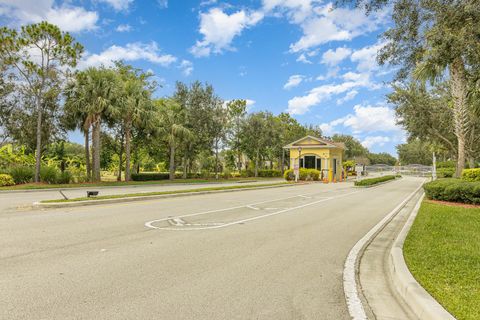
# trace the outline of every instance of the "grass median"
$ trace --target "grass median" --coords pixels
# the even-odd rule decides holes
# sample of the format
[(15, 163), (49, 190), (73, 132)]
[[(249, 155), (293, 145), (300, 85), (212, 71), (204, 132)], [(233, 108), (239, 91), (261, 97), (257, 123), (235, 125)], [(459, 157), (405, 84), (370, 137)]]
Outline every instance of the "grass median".
[(96, 183), (82, 183), (60, 184), (32, 183), (15, 185), (16, 186), (0, 187), (0, 191), (25, 190), (54, 189), (80, 188), (93, 187), (116, 187), (142, 185), (152, 185), (175, 184), (217, 183), (239, 182), (248, 181), (260, 181), (264, 180), (267, 181), (275, 178), (256, 178), (247, 178), (215, 179), (183, 179), (167, 180), (145, 181), (131, 181), (127, 182), (123, 181), (104, 181)]
[[(373, 186), (377, 184), (383, 183), (392, 180), (394, 180), (398, 177), (394, 175), (387, 175), (385, 176), (377, 177), (373, 178), (361, 179), (363, 180), (355, 181), (354, 184), (355, 186), (364, 187), (368, 187)], [(400, 177), (399, 175), (398, 178)]]
[(424, 202), (406, 240), (404, 247), (404, 256), (410, 270), (419, 283), (442, 305), (459, 320), (480, 319), (480, 208), (470, 208)]
[(276, 183), (272, 183), (249, 185), (227, 186), (223, 186), (200, 188), (180, 190), (175, 190), (155, 192), (138, 193), (134, 193), (113, 195), (109, 195), (93, 197), (88, 198), (88, 197), (73, 198), (68, 200), (64, 199), (48, 200), (41, 201), (41, 203), (60, 203), (77, 202), (95, 200), (119, 199), (122, 198), (143, 197), (148, 196), (167, 195), (180, 194), (185, 194), (198, 192), (213, 191), (229, 190), (244, 189), (253, 189), (263, 187), (271, 187), (275, 186), (290, 185), (294, 183), (288, 182), (278, 182)]

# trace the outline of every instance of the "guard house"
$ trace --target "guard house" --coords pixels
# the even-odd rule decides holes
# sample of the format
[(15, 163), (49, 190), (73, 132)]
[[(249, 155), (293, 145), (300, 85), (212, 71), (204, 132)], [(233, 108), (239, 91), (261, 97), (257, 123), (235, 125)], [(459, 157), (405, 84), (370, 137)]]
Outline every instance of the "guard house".
[(316, 169), (321, 171), (323, 178), (329, 181), (340, 181), (342, 174), (342, 161), (343, 153), (346, 148), (344, 143), (339, 143), (324, 139), (311, 136), (306, 136), (283, 147), (290, 151), (290, 169), (294, 169), (295, 164), (299, 164), (300, 168)]

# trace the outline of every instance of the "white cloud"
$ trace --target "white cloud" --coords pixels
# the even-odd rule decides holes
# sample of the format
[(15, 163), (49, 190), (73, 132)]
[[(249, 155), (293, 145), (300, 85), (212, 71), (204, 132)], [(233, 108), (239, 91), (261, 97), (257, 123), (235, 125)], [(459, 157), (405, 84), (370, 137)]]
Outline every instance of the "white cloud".
[(246, 106), (249, 107), (253, 106), (256, 102), (255, 100), (247, 99), (246, 100)]
[(212, 52), (218, 54), (225, 50), (233, 50), (231, 44), (235, 36), (240, 35), (244, 29), (255, 25), (263, 19), (263, 14), (257, 11), (249, 12), (241, 10), (231, 14), (230, 15), (224, 12), (219, 8), (211, 8), (208, 12), (200, 14), (200, 27), (199, 31), (202, 35), (203, 39), (196, 42), (196, 44), (189, 50), (193, 55), (198, 57), (209, 56)]
[(119, 32), (129, 32), (133, 29), (132, 28), (129, 24), (121, 24), (117, 26), (116, 31)]
[(120, 60), (128, 61), (145, 60), (163, 66), (168, 66), (175, 62), (177, 58), (169, 54), (162, 54), (156, 42), (152, 42), (149, 44), (137, 42), (135, 43), (130, 43), (123, 47), (121, 46), (113, 45), (102, 52), (98, 54), (86, 54), (84, 58), (80, 61), (79, 66), (80, 69), (86, 68), (92, 66), (98, 66), (102, 65), (109, 66), (113, 66), (113, 61)]
[(98, 0), (101, 2), (106, 3), (113, 7), (116, 11), (121, 11), (128, 10), (129, 7), (133, 0)]
[(283, 88), (287, 90), (293, 88), (297, 86), (303, 81), (304, 77), (303, 75), (293, 75), (291, 76), (290, 76), (287, 82), (284, 86)]
[(376, 60), (378, 51), (386, 44), (384, 43), (376, 43), (376, 44), (362, 48), (353, 52), (350, 57), (351, 61), (357, 63), (357, 70), (362, 71), (369, 71), (378, 70), (379, 66)]
[(349, 48), (343, 47), (339, 47), (334, 50), (330, 49), (323, 54), (321, 62), (328, 65), (333, 66), (337, 65), (338, 64), (349, 56), (352, 52), (353, 51)]
[(354, 134), (358, 134), (380, 132), (394, 133), (397, 134), (402, 132), (402, 129), (396, 123), (395, 112), (393, 109), (383, 106), (373, 106), (369, 105), (365, 106), (359, 105), (354, 105), (353, 112), (345, 116), (327, 123), (322, 124), (323, 130), (327, 132), (331, 135), (337, 131), (339, 126), (350, 129)]
[(374, 146), (383, 146), (387, 143), (391, 141), (391, 138), (386, 136), (366, 136), (361, 142), (362, 145), (368, 149), (372, 148)]
[(298, 62), (300, 62), (308, 64), (312, 64), (312, 62), (306, 57), (305, 53), (303, 53), (295, 60)]
[(161, 7), (160, 8), (164, 9), (168, 8), (168, 0), (157, 0), (157, 4)]
[(333, 96), (341, 94), (351, 90), (358, 87), (371, 87), (372, 85), (368, 74), (364, 74), (362, 77), (353, 81), (346, 81), (342, 83), (338, 84), (327, 84), (316, 87), (310, 90), (306, 95), (302, 96), (298, 96), (293, 98), (288, 101), (288, 106), (287, 111), (291, 114), (303, 114), (307, 112), (312, 106), (316, 105), (325, 100), (329, 99)]
[(82, 7), (69, 5), (65, 4), (61, 6), (56, 6), (53, 0), (39, 0), (35, 1), (31, 0), (18, 1), (10, 0), (2, 0), (0, 4), (0, 15), (10, 20), (14, 23), (22, 25), (32, 23), (37, 23), (45, 20), (60, 27), (63, 31), (74, 32), (87, 31), (95, 29), (98, 18), (98, 13), (94, 11), (88, 11)]
[(182, 69), (182, 73), (186, 76), (188, 76), (192, 74), (194, 67), (193, 69), (193, 64), (191, 61), (187, 60), (182, 60), (182, 61), (180, 64), (179, 68)]
[(343, 97), (337, 100), (337, 105), (340, 105), (344, 103), (345, 102), (352, 100), (358, 93), (358, 91), (356, 90), (352, 90), (348, 92), (347, 93), (344, 97)]

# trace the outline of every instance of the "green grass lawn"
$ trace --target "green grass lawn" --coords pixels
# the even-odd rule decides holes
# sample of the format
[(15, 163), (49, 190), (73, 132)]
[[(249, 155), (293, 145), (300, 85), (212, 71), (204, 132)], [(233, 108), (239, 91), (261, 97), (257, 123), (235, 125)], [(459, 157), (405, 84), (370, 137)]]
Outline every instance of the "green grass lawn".
[(62, 199), (54, 200), (46, 200), (40, 202), (44, 203), (56, 203), (75, 202), (89, 200), (100, 200), (111, 199), (126, 198), (144, 196), (166, 195), (173, 194), (181, 194), (198, 192), (203, 191), (233, 190), (234, 189), (246, 189), (262, 187), (277, 186), (289, 184), (294, 184), (290, 182), (279, 182), (277, 183), (270, 183), (258, 184), (252, 185), (246, 184), (231, 186), (222, 186), (201, 188), (180, 190), (176, 190), (155, 192), (134, 193), (126, 194), (110, 195), (93, 197), (89, 198), (86, 197), (74, 198), (66, 200)]
[(474, 319), (480, 319), (480, 208), (467, 208), (424, 202), (406, 240), (404, 248), (405, 259), (410, 270), (419, 283), (440, 303), (459, 320)]
[(211, 183), (220, 182), (224, 183), (231, 182), (254, 181), (252, 180), (260, 181), (265, 180), (267, 181), (275, 178), (258, 178), (241, 178), (221, 179), (217, 180), (213, 179), (176, 179), (172, 181), (170, 180), (146, 181), (131, 181), (127, 182), (121, 181), (122, 182), (114, 181), (104, 181), (97, 183), (82, 183), (60, 184), (33, 183), (4, 187), (0, 187), (0, 191), (5, 190), (22, 190), (45, 189), (50, 189), (59, 188), (63, 189), (68, 188), (93, 187), (125, 186), (134, 185), (170, 184), (175, 183), (181, 184), (182, 183)]

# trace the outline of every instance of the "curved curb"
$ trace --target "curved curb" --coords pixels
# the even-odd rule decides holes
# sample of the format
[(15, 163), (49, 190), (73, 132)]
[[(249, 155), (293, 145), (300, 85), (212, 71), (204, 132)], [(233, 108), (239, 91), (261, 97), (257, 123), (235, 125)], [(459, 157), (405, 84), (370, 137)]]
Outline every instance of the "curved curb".
[(260, 186), (254, 186), (246, 188), (242, 188), (218, 190), (187, 192), (153, 195), (119, 198), (107, 199), (93, 200), (89, 200), (69, 202), (53, 202), (47, 203), (37, 202), (33, 203), (33, 207), (38, 208), (66, 208), (86, 206), (129, 202), (160, 199), (167, 198), (181, 197), (199, 195), (220, 193), (244, 191), (273, 188), (286, 187), (296, 186), (296, 184), (278, 184), (280, 185)]
[(391, 275), (393, 282), (393, 286), (400, 296), (411, 309), (419, 319), (446, 320), (454, 320), (455, 318), (438, 303), (415, 279), (409, 270), (404, 259), (403, 250), (404, 243), (410, 229), (417, 215), (424, 196), (424, 194), (418, 201), (406, 223), (397, 237), (394, 241), (390, 254), (388, 269)]
[(345, 297), (349, 313), (352, 319), (357, 320), (364, 320), (368, 319), (357, 288), (358, 265), (362, 254), (366, 247), (370, 244), (373, 239), (417, 193), (423, 186), (423, 182), (419, 187), (408, 196), (378, 223), (352, 247), (348, 255), (344, 265), (343, 278), (343, 284)]

